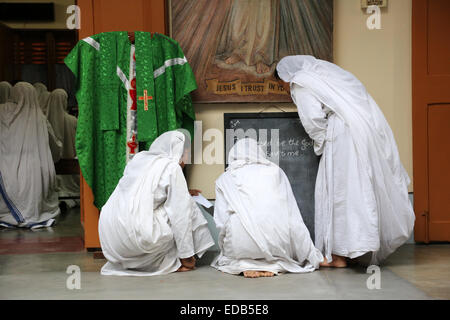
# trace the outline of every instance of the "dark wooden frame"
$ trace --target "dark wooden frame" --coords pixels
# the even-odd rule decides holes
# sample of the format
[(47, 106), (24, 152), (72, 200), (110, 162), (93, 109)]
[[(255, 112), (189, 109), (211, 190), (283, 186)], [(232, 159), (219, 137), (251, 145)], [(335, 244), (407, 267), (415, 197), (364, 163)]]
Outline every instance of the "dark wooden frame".
[[(47, 59), (46, 63), (47, 67), (47, 87), (50, 92), (55, 89), (56, 80), (55, 65), (57, 61), (56, 58), (56, 44), (55, 35), (59, 33), (66, 33), (70, 39), (70, 33), (72, 33), (71, 37), (72, 42), (76, 44), (78, 35), (76, 30), (58, 29), (10, 29), (12, 30), (14, 42), (20, 42), (21, 36), (32, 36), (35, 34), (37, 38), (45, 32), (45, 39), (42, 39), (45, 41), (47, 50)], [(14, 79), (10, 80), (19, 80), (21, 79), (20, 64), (14, 64), (14, 69), (13, 73)], [(14, 52), (13, 54), (13, 60), (14, 58)]]

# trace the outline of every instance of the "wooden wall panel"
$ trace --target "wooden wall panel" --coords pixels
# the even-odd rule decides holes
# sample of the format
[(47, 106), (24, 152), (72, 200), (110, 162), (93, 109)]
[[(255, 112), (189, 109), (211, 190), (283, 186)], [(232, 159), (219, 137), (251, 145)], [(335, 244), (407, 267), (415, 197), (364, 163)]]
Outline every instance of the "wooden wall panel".
[(427, 43), (428, 63), (428, 73), (431, 75), (450, 75), (450, 36), (448, 32), (450, 29), (450, 1), (446, 0), (432, 0), (428, 2), (427, 19), (427, 33), (428, 39)]
[(429, 198), (429, 220), (428, 225), (429, 229), (429, 241), (450, 241), (450, 190), (449, 186), (450, 176), (450, 103), (448, 104), (439, 104), (428, 106), (428, 151), (429, 155), (428, 159), (429, 163), (429, 190), (428, 194)]
[(450, 195), (448, 186), (442, 184), (441, 179), (448, 177), (450, 168), (448, 160), (444, 166), (442, 162), (449, 158), (450, 148), (446, 147), (444, 140), (450, 140), (450, 115), (448, 108), (450, 101), (450, 51), (448, 39), (450, 32), (450, 0), (413, 0), (412, 21), (412, 82), (413, 104), (413, 154), (414, 206), (416, 215), (415, 234), (415, 240), (419, 242), (442, 241), (450, 241), (450, 214), (448, 203)]

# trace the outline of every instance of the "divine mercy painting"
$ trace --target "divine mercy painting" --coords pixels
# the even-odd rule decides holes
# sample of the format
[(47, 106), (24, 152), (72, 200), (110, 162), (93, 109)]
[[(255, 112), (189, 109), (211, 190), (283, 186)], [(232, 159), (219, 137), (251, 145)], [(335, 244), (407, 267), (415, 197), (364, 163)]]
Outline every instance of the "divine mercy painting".
[(179, 43), (196, 76), (198, 88), (192, 95), (194, 101), (209, 103), (238, 102), (290, 102), (291, 98), (274, 76), (276, 65), (281, 58), (288, 55), (312, 55), (322, 60), (333, 61), (333, 0), (168, 0), (170, 28), (170, 36)]

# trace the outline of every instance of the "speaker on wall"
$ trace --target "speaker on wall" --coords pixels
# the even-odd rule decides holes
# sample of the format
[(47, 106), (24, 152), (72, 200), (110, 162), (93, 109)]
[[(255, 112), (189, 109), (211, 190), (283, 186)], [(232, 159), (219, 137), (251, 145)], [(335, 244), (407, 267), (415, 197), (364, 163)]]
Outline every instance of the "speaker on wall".
[(55, 20), (54, 3), (46, 2), (48, 3), (12, 3), (4, 2), (0, 4), (0, 21), (31, 22), (50, 22)]

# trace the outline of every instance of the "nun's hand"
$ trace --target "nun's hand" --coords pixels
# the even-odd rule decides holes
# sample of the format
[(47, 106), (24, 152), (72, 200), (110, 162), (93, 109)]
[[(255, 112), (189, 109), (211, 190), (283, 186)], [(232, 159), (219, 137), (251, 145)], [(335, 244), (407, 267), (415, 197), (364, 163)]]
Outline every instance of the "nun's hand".
[(191, 196), (198, 196), (199, 194), (200, 192), (201, 194), (201, 190), (193, 189), (189, 189), (189, 192)]

